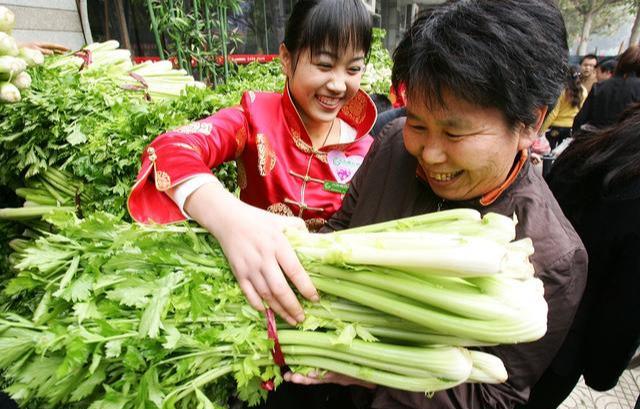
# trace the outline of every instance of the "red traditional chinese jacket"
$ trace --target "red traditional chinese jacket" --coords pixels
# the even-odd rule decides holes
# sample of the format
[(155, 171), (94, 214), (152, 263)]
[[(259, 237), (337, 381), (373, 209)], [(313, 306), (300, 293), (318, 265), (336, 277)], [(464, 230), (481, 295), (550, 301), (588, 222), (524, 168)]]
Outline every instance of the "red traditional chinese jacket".
[(315, 150), (287, 90), (283, 94), (271, 93), (245, 92), (239, 106), (223, 109), (204, 119), (163, 134), (156, 138), (143, 153), (141, 169), (128, 200), (129, 211), (135, 221), (146, 223), (170, 223), (186, 219), (179, 208), (164, 192), (195, 175), (205, 173), (227, 161), (235, 160), (238, 166), (238, 181), (241, 201), (278, 214), (298, 216), (306, 220), (310, 229), (318, 229), (340, 206), (347, 186), (371, 145), (372, 139), (368, 134), (375, 121), (376, 109), (367, 94), (361, 91), (339, 111), (338, 117), (356, 130), (356, 138), (353, 142), (326, 146)]

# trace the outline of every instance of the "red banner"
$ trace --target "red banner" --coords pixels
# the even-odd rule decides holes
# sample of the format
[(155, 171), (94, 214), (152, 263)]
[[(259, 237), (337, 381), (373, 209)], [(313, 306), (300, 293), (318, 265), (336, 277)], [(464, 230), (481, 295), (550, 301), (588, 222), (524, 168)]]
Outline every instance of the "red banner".
[[(241, 65), (245, 65), (252, 62), (267, 63), (278, 57), (278, 54), (233, 54), (228, 56), (228, 61)], [(146, 61), (160, 61), (160, 58), (155, 56), (151, 56), (149, 57), (134, 57), (133, 59), (134, 63), (139, 64)], [(216, 64), (220, 65), (224, 64), (224, 56), (216, 56), (215, 59)], [(168, 59), (177, 67), (177, 62), (175, 56)], [(192, 60), (192, 65), (194, 68), (197, 64), (195, 60)]]

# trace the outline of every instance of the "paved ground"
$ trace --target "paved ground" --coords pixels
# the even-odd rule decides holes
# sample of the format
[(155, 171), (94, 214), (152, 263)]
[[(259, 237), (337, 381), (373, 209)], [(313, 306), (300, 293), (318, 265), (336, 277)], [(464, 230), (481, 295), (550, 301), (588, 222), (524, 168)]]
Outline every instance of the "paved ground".
[(586, 386), (581, 378), (579, 383), (571, 394), (560, 407), (559, 409), (633, 409), (637, 398), (640, 392), (640, 367), (634, 369), (625, 371), (615, 388), (607, 392), (602, 393), (593, 390)]

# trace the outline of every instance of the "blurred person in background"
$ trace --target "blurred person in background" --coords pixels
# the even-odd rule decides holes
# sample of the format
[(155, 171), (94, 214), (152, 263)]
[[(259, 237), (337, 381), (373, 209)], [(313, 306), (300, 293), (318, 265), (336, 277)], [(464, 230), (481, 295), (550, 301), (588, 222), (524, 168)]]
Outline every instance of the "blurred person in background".
[(581, 58), (580, 63), (581, 78), (582, 84), (587, 90), (587, 92), (590, 92), (592, 87), (597, 81), (595, 70), (596, 66), (598, 62), (596, 54), (587, 54)]
[(640, 79), (637, 75), (640, 71), (640, 46), (635, 45), (630, 47), (619, 57), (613, 77), (600, 83), (594, 85), (579, 113), (575, 117), (572, 129), (574, 134), (579, 131), (585, 125), (595, 128), (604, 128), (617, 122), (622, 112), (632, 104), (640, 101)]
[(598, 63), (596, 67), (596, 74), (597, 82), (601, 82), (610, 79), (614, 74), (617, 62), (614, 58), (612, 58)]
[(575, 117), (582, 106), (587, 96), (587, 91), (581, 83), (580, 67), (575, 66), (570, 66), (567, 72), (565, 83), (565, 87), (561, 94), (555, 107), (546, 118), (540, 133), (544, 133), (548, 128), (547, 137), (551, 150), (552, 150), (565, 139), (571, 136), (571, 130)]
[(548, 178), (548, 184), (566, 216), (571, 222), (585, 245), (589, 257), (587, 286), (574, 320), (560, 350), (545, 373), (532, 390), (530, 401), (523, 409), (552, 409), (560, 405), (571, 392), (582, 374), (587, 385), (595, 390), (604, 391), (613, 388), (630, 361), (639, 344), (640, 338), (640, 241), (640, 127), (640, 103), (624, 113), (621, 121), (612, 127), (598, 131), (586, 138), (576, 139), (557, 159)]
[(376, 107), (377, 113), (380, 114), (391, 109), (392, 108), (392, 104), (389, 98), (385, 94), (379, 93), (374, 93), (369, 95), (371, 99)]

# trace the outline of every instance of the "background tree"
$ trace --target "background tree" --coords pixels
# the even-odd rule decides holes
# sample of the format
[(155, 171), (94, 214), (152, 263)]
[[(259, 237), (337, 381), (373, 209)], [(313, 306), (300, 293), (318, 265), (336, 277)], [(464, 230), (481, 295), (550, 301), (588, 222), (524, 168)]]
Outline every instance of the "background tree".
[(629, 2), (635, 2), (640, 0), (561, 0), (560, 4), (567, 26), (570, 41), (572, 42), (578, 39), (577, 55), (583, 55), (587, 53), (589, 38), (591, 34), (611, 34), (619, 22), (622, 17), (627, 11)]
[(627, 4), (629, 12), (635, 16), (629, 40), (629, 46), (639, 43), (640, 39), (640, 0), (628, 0)]

